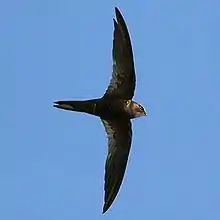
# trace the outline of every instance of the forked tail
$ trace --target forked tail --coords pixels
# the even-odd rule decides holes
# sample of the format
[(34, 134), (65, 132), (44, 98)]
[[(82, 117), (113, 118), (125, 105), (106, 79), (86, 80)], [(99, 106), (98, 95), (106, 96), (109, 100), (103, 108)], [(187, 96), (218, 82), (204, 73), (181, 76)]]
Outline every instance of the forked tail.
[(76, 111), (79, 112), (83, 112), (91, 114), (96, 115), (95, 113), (96, 105), (99, 100), (100, 99), (91, 99), (93, 100), (77, 101), (58, 101), (54, 102), (54, 107), (66, 110)]

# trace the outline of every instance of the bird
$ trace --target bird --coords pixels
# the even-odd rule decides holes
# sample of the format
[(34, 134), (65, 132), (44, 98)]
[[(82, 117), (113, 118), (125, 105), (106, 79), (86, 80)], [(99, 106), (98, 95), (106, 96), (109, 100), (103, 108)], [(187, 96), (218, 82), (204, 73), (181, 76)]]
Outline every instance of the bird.
[(86, 113), (99, 117), (103, 124), (107, 134), (108, 144), (108, 151), (105, 165), (104, 188), (104, 204), (102, 212), (103, 214), (110, 208), (118, 193), (124, 177), (132, 141), (132, 128), (131, 119), (132, 119), (147, 115), (147, 113), (142, 105), (132, 100), (134, 93), (136, 84), (136, 80), (132, 47), (128, 29), (124, 19), (121, 13), (117, 7), (115, 7), (116, 20), (114, 17), (113, 20), (114, 25), (113, 40), (112, 57), (113, 65), (112, 76), (108, 87), (103, 96), (100, 98), (85, 100), (77, 100), (55, 101), (53, 106), (60, 109)]

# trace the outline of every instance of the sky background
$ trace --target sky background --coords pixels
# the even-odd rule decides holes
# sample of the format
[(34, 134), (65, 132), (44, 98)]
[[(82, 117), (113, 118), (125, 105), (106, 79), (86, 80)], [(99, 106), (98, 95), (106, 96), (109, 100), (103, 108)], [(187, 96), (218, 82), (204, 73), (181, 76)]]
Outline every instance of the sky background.
[[(0, 64), (1, 82), (0, 90), (1, 106), (0, 110), (1, 132), (0, 163), (0, 219), (11, 220), (109, 219), (192, 220), (220, 220), (220, 59), (220, 2), (216, 0), (191, 0), (179, 1), (169, 0), (107, 1), (95, 0), (91, 1), (49, 0), (9, 0), (0, 2)], [(111, 208), (103, 217), (102, 213), (104, 167), (107, 150), (107, 141), (103, 126), (98, 118), (82, 114), (58, 110), (52, 107), (52, 101), (66, 99), (88, 99), (102, 96), (110, 80), (112, 68), (111, 50), (112, 45), (114, 6), (119, 7), (127, 23), (132, 40), (137, 78), (135, 100), (143, 104), (148, 112), (148, 117), (133, 120), (133, 139), (132, 148), (125, 178), (118, 196)]]

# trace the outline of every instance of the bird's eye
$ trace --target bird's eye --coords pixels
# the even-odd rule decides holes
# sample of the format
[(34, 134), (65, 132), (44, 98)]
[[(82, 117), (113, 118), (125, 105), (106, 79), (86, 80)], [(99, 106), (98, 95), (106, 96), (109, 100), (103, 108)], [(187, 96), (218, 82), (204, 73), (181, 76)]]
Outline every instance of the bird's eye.
[(139, 106), (139, 108), (141, 111), (145, 111), (144, 110), (142, 106)]

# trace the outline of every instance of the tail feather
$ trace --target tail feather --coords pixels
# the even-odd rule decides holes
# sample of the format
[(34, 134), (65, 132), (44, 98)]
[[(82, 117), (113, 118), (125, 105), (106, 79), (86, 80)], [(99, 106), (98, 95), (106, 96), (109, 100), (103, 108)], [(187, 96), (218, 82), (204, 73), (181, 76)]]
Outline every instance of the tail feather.
[(98, 101), (98, 99), (92, 99), (94, 100), (77, 101), (58, 101), (54, 102), (54, 107), (66, 110), (69, 110), (74, 111), (87, 113), (95, 115), (96, 105)]

